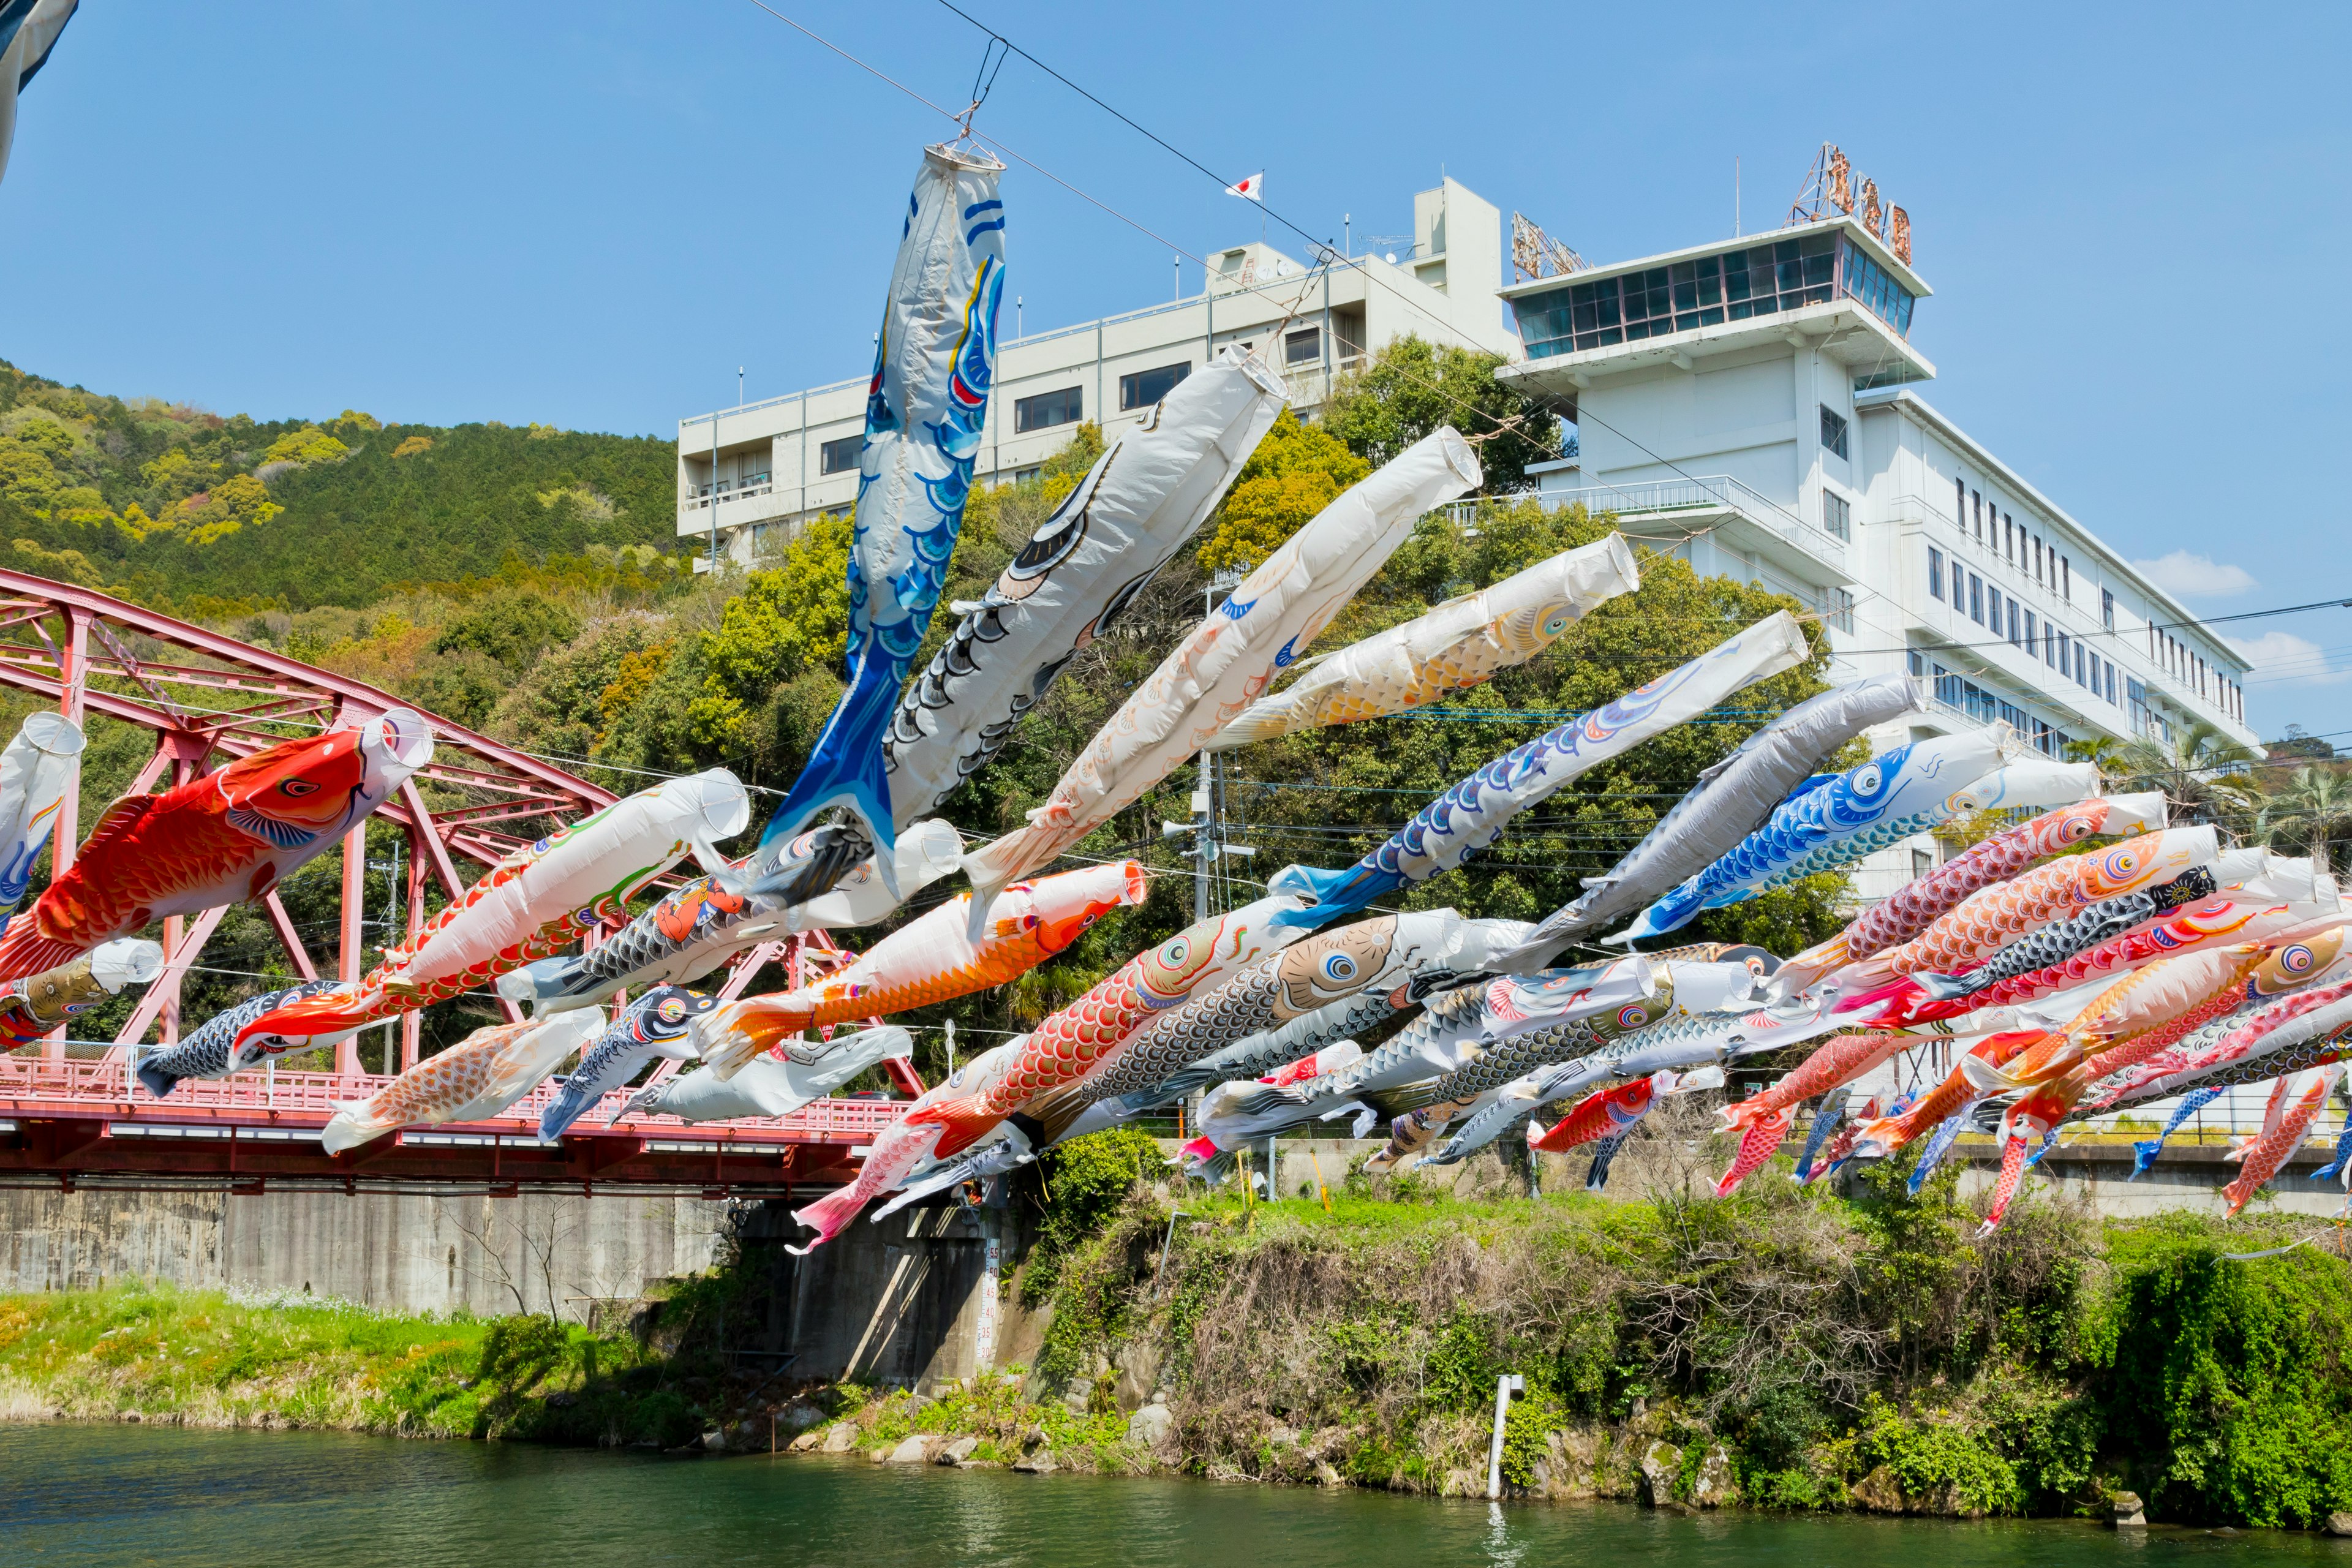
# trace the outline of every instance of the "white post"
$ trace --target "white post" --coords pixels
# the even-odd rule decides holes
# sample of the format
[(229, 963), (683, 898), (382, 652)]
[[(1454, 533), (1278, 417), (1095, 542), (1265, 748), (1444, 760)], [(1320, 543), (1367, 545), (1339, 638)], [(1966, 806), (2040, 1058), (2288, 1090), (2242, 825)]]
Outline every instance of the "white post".
[(1498, 1379), (1492, 1437), (1486, 1496), (1491, 1500), (1499, 1500), (1502, 1492), (1501, 1463), (1509, 1402), (1524, 1394), (1524, 1380), (1521, 1374), (1503, 1374)]

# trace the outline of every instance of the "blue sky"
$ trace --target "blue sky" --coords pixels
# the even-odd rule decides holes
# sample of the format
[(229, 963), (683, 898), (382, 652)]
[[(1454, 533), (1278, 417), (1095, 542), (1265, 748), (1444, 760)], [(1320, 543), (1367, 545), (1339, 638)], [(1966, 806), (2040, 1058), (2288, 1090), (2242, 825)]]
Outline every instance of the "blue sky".
[[(1819, 142), (1834, 139), (1914, 217), (1916, 266), (1934, 286), (1913, 336), (1943, 374), (1926, 395), (2104, 537), (2214, 616), (2352, 593), (2344, 539), (2347, 222), (2347, 7), (1486, 6), (1427, 5), (1105, 7), (969, 1), (964, 8), (1229, 176), (1265, 170), (1271, 205), (1318, 234), (1409, 232), (1412, 193), (1447, 173), (1603, 261), (1728, 234), (1738, 158), (1748, 228), (1777, 225)], [(359, 408), (429, 423), (489, 418), (670, 435), (679, 416), (733, 401), (739, 363), (752, 398), (859, 374), (915, 150), (945, 122), (744, 0), (662, 5), (167, 5), (89, 0), (27, 95), (0, 210), (0, 356), (60, 380), (269, 417)], [(1102, 202), (1194, 253), (1255, 235), (1256, 214), (1016, 57), (1003, 68), (979, 125)], [(1032, 331), (1153, 301), (1172, 289), (1170, 247), (1019, 167), (1005, 180), (1013, 283)], [(968, 98), (983, 35), (930, 0), (770, 1), (937, 102)], [(2257, 728), (2352, 731), (2352, 610), (2234, 626), (2263, 660), (2248, 694)]]

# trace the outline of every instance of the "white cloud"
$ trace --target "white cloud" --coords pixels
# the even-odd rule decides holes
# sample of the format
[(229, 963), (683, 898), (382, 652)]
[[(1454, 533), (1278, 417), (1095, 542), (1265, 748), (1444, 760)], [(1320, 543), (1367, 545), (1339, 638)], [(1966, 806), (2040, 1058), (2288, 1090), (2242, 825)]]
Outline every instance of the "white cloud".
[(2257, 586), (2257, 580), (2239, 565), (2219, 563), (2185, 550), (2177, 550), (2158, 559), (2133, 561), (2133, 567), (2160, 588), (2180, 598), (2235, 596)]
[(2288, 632), (2272, 630), (2254, 639), (2223, 638), (2252, 666), (2249, 679), (2281, 685), (2333, 685), (2352, 679), (2352, 669), (2331, 668), (2326, 648), (2305, 638)]

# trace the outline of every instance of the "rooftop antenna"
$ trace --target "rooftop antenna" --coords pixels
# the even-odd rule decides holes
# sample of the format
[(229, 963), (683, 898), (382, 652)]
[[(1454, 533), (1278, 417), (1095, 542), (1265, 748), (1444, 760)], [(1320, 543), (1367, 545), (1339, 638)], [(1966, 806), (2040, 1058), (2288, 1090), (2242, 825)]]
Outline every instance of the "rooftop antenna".
[(1516, 280), (1565, 275), (1587, 268), (1591, 264), (1567, 245), (1549, 237), (1539, 226), (1515, 210), (1512, 221), (1512, 260)]
[(1850, 216), (1853, 210), (1851, 162), (1833, 142), (1822, 142), (1784, 222), (1783, 227), (1822, 221), (1832, 209)]

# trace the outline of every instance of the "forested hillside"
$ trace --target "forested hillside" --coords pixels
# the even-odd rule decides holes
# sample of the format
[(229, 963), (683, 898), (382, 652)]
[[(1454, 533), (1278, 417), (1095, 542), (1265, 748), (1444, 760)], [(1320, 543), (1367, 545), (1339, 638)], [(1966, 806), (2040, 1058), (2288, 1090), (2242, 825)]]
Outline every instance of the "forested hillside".
[(669, 551), (674, 532), (675, 448), (671, 441), (488, 424), (444, 427), (385, 424), (356, 409), (331, 418), (260, 421), (147, 399), (126, 400), (63, 385), (0, 363), (0, 563), (111, 590), (159, 607), (218, 614), (234, 607), (299, 610), (320, 605), (366, 605), (396, 584), (495, 573), (510, 555), (527, 562), (639, 544)]

